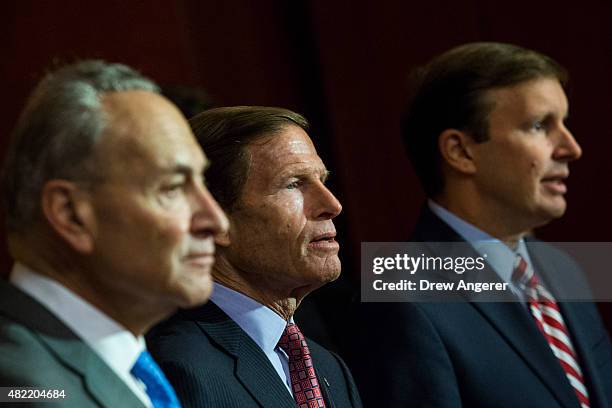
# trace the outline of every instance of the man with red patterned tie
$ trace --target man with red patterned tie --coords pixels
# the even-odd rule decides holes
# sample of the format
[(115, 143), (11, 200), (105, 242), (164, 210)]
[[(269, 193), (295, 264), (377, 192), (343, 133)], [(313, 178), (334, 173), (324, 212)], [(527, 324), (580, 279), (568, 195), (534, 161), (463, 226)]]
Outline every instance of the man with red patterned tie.
[(567, 78), (565, 70), (547, 56), (509, 44), (476, 43), (459, 46), (438, 56), (413, 76), (413, 95), (403, 123), (403, 138), (411, 160), (429, 198), (411, 240), (421, 242), (469, 242), (471, 254), (486, 257), (482, 242), (497, 243), (495, 255), (487, 257), (487, 271), (494, 281), (506, 283), (512, 290), (508, 302), (483, 302), (407, 303), (365, 305), (360, 350), (368, 349), (353, 366), (366, 406), (403, 407), (541, 407), (590, 408), (612, 406), (612, 347), (593, 303), (558, 302), (563, 287), (582, 287), (586, 284), (579, 270), (566, 255), (548, 245), (524, 238), (531, 230), (562, 216), (566, 210), (565, 192), (570, 163), (581, 156), (581, 149), (565, 124), (569, 107), (564, 88)]
[(213, 274), (215, 285), (211, 301), (206, 307), (182, 311), (150, 333), (149, 339), (151, 351), (167, 374), (184, 406), (191, 407), (349, 408), (362, 406), (350, 372), (340, 358), (304, 336), (293, 319), (294, 312), (306, 294), (339, 277), (340, 272), (339, 247), (333, 220), (341, 211), (341, 205), (325, 185), (328, 172), (307, 133), (308, 124), (302, 116), (285, 109), (261, 107), (229, 107), (208, 110), (191, 119), (190, 124), (212, 164), (207, 171), (208, 187), (227, 213), (231, 225), (228, 233), (216, 237), (217, 253)]

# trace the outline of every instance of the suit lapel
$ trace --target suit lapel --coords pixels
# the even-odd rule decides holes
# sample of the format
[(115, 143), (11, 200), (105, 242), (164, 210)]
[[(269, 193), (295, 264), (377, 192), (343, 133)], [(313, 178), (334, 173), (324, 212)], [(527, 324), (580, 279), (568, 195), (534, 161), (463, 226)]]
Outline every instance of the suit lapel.
[[(471, 301), (470, 305), (475, 308), (516, 352), (540, 379), (556, 398), (563, 407), (574, 408), (578, 405), (578, 400), (570, 386), (564, 386), (567, 381), (565, 374), (556, 358), (552, 353), (548, 344), (536, 325), (528, 311), (520, 302), (476, 302), (481, 296), (477, 295), (465, 300)], [(436, 216), (425, 206), (417, 226), (412, 240), (424, 242), (449, 242), (464, 241), (461, 237), (445, 223)], [(486, 267), (481, 273), (467, 278), (473, 281), (490, 281), (499, 280), (495, 272)], [(435, 251), (436, 245), (427, 245)]]
[(334, 408), (335, 406), (331, 391), (333, 386), (328, 379), (333, 378), (333, 376), (326, 365), (322, 364), (316, 349), (309, 347), (313, 361), (318, 382), (327, 408)]
[[(578, 356), (578, 361), (583, 372), (584, 377), (592, 406), (598, 406), (603, 405), (601, 399), (604, 394), (603, 385), (601, 384), (598, 376), (589, 375), (597, 372), (597, 363), (593, 358), (591, 350), (592, 346), (588, 341), (588, 336), (584, 335), (592, 329), (585, 324), (585, 320), (579, 311), (584, 307), (580, 303), (564, 302), (559, 302), (558, 305)], [(554, 263), (551, 271), (549, 262), (537, 251), (530, 249), (530, 255), (534, 264), (535, 270), (543, 277), (545, 284), (557, 299), (561, 299), (573, 292), (579, 292), (580, 288), (577, 286), (583, 284), (583, 282), (578, 282), (570, 281), (571, 276), (566, 277), (562, 275), (564, 266), (567, 268), (571, 266)], [(550, 268), (544, 268), (548, 264)], [(588, 295), (582, 297), (587, 299)]]
[(229, 354), (235, 358), (235, 368), (236, 376), (257, 402), (264, 407), (272, 406), (277, 407), (295, 408), (295, 401), (264, 353), (254, 341), (232, 320), (217, 306), (213, 302), (209, 303), (190, 312), (190, 318), (195, 319), (200, 328), (205, 332), (220, 346)]
[(574, 408), (578, 405), (578, 400), (570, 387), (564, 384), (568, 382), (565, 374), (556, 358), (552, 353), (548, 344), (536, 325), (529, 313), (520, 303), (474, 303), (469, 303), (482, 314), (485, 318), (509, 344), (542, 381), (563, 407)]
[(141, 401), (108, 366), (104, 361), (100, 358), (84, 343), (78, 339), (60, 339), (52, 336), (40, 335), (40, 338), (54, 351), (56, 356), (67, 366), (84, 377), (84, 382), (87, 389), (96, 400), (101, 404), (108, 407), (126, 406), (135, 407), (139, 406), (144, 407)]
[(15, 321), (29, 328), (61, 363), (84, 378), (84, 382), (87, 390), (95, 400), (103, 406), (113, 407), (121, 406), (145, 407), (142, 403), (123, 381), (111, 370), (95, 352), (74, 333), (51, 313), (34, 299), (13, 286), (4, 282), (0, 282), (0, 311)]
[(592, 407), (604, 406), (602, 400), (604, 393), (604, 388), (600, 381), (599, 376), (590, 374), (597, 372), (597, 363), (594, 359), (591, 351), (592, 345), (588, 343), (587, 337), (579, 333), (588, 333), (590, 327), (585, 327), (576, 306), (570, 303), (559, 303), (562, 315), (568, 329), (571, 334), (572, 342), (577, 352), (581, 368), (585, 379), (590, 401)]

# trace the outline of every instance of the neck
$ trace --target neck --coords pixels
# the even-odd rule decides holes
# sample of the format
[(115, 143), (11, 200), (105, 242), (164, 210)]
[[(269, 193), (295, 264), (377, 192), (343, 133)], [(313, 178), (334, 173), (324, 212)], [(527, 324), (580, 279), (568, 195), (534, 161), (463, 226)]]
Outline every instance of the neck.
[(25, 240), (9, 238), (9, 245), (13, 259), (23, 264), (37, 273), (57, 282), (75, 294), (124, 327), (136, 336), (142, 335), (157, 322), (170, 314), (174, 309), (162, 306), (159, 301), (154, 304), (139, 299), (129, 298), (124, 294), (103, 282), (92, 269), (87, 267), (87, 259), (56, 240), (31, 239)]
[(279, 287), (278, 282), (268, 284), (267, 280), (260, 277), (241, 270), (232, 265), (223, 255), (217, 255), (213, 271), (213, 277), (215, 281), (224, 286), (241, 293), (253, 299), (274, 311), (285, 320), (289, 320), (294, 314), (305, 294), (298, 290), (289, 290)]
[(519, 242), (529, 231), (526, 227), (519, 225), (509, 225), (508, 220), (511, 218), (505, 217), (498, 212), (489, 210), (486, 206), (482, 206), (477, 200), (462, 200), (452, 199), (447, 195), (440, 195), (434, 199), (435, 202), (460, 218), (502, 242), (512, 249), (515, 249)]

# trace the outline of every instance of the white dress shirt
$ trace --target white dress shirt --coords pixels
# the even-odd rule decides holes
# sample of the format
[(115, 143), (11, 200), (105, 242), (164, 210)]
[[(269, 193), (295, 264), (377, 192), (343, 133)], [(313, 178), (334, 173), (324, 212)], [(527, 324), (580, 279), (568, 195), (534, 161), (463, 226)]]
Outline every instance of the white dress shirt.
[(39, 302), (67, 326), (90, 347), (137, 396), (146, 406), (152, 408), (152, 404), (144, 389), (143, 384), (129, 372), (141, 353), (146, 347), (142, 336), (137, 337), (89, 303), (56, 281), (37, 273), (20, 263), (15, 263), (10, 276), (10, 282)]

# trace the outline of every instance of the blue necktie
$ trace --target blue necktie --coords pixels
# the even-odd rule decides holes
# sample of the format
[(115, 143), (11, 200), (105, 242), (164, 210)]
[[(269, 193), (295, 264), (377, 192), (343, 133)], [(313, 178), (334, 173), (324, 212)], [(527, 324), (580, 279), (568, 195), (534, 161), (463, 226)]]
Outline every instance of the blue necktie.
[(155, 408), (180, 408), (181, 406), (175, 393), (172, 387), (159, 367), (155, 362), (149, 353), (146, 350), (142, 352), (131, 370), (131, 374), (143, 382), (146, 387), (146, 392)]

